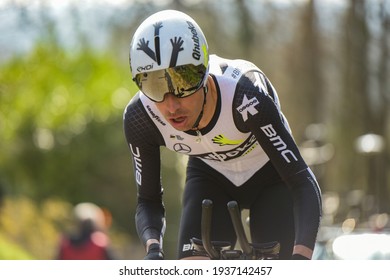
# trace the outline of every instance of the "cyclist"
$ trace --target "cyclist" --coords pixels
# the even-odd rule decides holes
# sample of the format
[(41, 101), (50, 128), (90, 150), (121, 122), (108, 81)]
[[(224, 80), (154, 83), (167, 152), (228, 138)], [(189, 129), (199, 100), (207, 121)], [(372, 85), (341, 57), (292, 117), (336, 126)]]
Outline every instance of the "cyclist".
[(311, 259), (321, 217), (321, 193), (315, 177), (302, 158), (293, 138), (287, 121), (282, 112), (276, 91), (262, 71), (252, 63), (244, 60), (230, 60), (209, 54), (206, 39), (198, 24), (186, 14), (173, 10), (163, 10), (152, 15), (142, 22), (134, 34), (130, 46), (130, 67), (133, 78), (139, 89), (126, 108), (124, 114), (124, 131), (132, 156), (138, 194), (138, 201), (135, 220), (138, 233), (146, 249), (145, 259), (164, 259), (162, 244), (165, 227), (165, 214), (163, 200), (163, 190), (160, 179), (160, 147), (164, 146), (171, 150), (188, 155), (182, 214), (179, 234), (178, 259), (196, 258), (189, 242), (192, 237), (200, 237), (201, 204), (204, 198), (214, 201), (213, 213), (212, 240), (236, 242), (236, 238), (226, 206), (228, 201), (236, 200), (242, 209), (249, 209), (251, 239), (254, 244), (276, 240), (281, 243), (280, 259)]

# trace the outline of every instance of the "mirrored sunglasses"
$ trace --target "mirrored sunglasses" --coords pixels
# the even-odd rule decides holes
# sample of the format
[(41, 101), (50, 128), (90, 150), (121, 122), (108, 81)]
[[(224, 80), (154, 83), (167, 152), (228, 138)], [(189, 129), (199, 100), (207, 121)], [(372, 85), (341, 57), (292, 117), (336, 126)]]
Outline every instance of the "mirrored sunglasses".
[(202, 87), (206, 72), (206, 67), (202, 64), (197, 66), (190, 64), (178, 66), (165, 69), (137, 74), (134, 79), (133, 79), (141, 91), (149, 98), (155, 102), (162, 102), (166, 93), (171, 93), (180, 98), (183, 98), (191, 95)]

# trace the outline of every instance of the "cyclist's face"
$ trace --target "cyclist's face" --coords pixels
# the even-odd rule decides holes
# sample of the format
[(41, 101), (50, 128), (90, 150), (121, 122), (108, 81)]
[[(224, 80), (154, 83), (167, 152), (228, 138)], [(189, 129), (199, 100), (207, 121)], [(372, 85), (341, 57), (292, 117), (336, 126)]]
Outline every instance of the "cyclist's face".
[(168, 93), (165, 96), (163, 101), (155, 104), (159, 110), (163, 115), (168, 122), (176, 129), (180, 131), (186, 131), (191, 129), (196, 121), (202, 109), (204, 96), (203, 93), (203, 88), (200, 88), (197, 92), (187, 97), (179, 98), (172, 94)]

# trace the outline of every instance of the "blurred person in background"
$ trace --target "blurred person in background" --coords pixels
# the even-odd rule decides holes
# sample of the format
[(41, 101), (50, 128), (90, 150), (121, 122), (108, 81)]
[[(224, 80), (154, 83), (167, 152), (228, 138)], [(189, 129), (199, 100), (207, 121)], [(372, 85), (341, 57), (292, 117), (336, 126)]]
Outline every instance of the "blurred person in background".
[(108, 260), (113, 259), (113, 257), (109, 247), (109, 238), (105, 231), (107, 228), (107, 216), (101, 208), (92, 203), (84, 202), (86, 203), (81, 203), (75, 206), (73, 211), (75, 222), (75, 228), (73, 232), (64, 235), (61, 240), (57, 259), (62, 260)]

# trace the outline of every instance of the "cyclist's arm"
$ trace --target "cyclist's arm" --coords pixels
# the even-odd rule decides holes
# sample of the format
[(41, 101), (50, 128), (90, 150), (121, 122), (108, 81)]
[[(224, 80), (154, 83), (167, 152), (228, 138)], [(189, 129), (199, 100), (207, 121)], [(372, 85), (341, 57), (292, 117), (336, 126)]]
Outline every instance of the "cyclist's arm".
[(321, 200), (319, 187), (314, 176), (304, 161), (290, 132), (286, 121), (281, 113), (276, 94), (272, 86), (264, 76), (262, 81), (264, 81), (262, 89), (252, 85), (259, 82), (259, 78), (254, 76), (253, 73), (249, 73), (240, 81), (241, 86), (245, 86), (245, 92), (248, 101), (252, 98), (257, 98), (259, 102), (254, 107), (243, 125), (249, 130), (253, 132), (261, 146), (268, 156), (282, 178), (292, 190), (294, 203), (294, 216), (296, 228), (296, 235), (294, 252), (310, 258), (314, 247), (319, 225), (321, 213)]
[(159, 241), (163, 236), (165, 228), (165, 211), (162, 198), (163, 194), (160, 177), (160, 150), (159, 146), (163, 144), (161, 136), (156, 129), (146, 114), (139, 98), (135, 96), (126, 109), (124, 115), (124, 132), (132, 155), (134, 175), (137, 187), (137, 203), (135, 220), (136, 222), (137, 233), (145, 246), (149, 245), (151, 239)]

